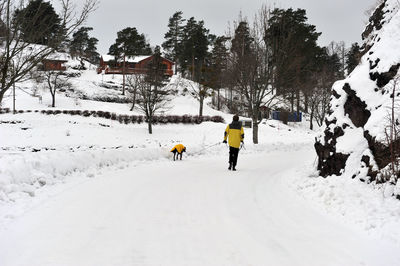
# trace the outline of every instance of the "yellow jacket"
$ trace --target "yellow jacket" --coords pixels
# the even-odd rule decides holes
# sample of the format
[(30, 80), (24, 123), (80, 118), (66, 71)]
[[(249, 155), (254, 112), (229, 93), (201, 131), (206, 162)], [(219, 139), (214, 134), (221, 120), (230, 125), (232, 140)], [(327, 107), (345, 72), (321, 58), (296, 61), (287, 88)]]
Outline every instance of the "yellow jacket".
[(228, 142), (230, 147), (239, 148), (240, 146), (241, 141), (243, 141), (244, 137), (244, 131), (241, 123), (237, 121), (234, 121), (226, 127), (224, 138), (225, 141), (229, 138)]
[(186, 147), (182, 144), (178, 144), (174, 146), (171, 150), (171, 152), (172, 152), (176, 149), (178, 153), (183, 153), (181, 152), (186, 151)]

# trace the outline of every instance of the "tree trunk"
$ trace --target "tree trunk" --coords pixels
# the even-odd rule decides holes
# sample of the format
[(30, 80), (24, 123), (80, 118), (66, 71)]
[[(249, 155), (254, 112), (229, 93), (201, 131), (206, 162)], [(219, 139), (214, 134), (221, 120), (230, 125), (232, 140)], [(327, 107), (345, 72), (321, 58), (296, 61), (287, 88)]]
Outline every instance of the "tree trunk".
[(192, 54), (192, 71), (191, 75), (192, 77), (191, 78), (194, 82), (194, 54)]
[(294, 110), (294, 93), (292, 90), (290, 98), (291, 107), (291, 110), (289, 110), (293, 112)]
[(52, 107), (55, 107), (55, 91), (54, 94), (52, 92)]
[(222, 109), (220, 107), (220, 88), (218, 88), (217, 93), (217, 110), (218, 110)]
[(1, 104), (4, 97), (4, 95), (6, 91), (7, 90), (0, 89), (0, 107), (1, 109)]
[(254, 116), (252, 120), (253, 124), (253, 142), (254, 144), (258, 144), (258, 125), (257, 120)]
[(50, 91), (52, 98), (52, 107), (55, 107), (55, 103), (56, 89), (52, 89), (50, 82), (48, 82), (48, 83), (50, 87)]
[(230, 103), (229, 110), (232, 110), (233, 106), (233, 88), (232, 87), (228, 88), (230, 89)]
[(152, 134), (152, 117), (149, 117), (148, 120), (148, 128), (149, 134)]
[(304, 112), (307, 113), (308, 113), (309, 101), (309, 97), (307, 93), (305, 93), (304, 96), (305, 97), (304, 104)]
[(123, 88), (122, 95), (125, 95), (125, 63), (126, 59), (124, 54), (123, 63)]
[(204, 96), (200, 95), (199, 99), (200, 105), (199, 112), (199, 116), (203, 116), (203, 110)]
[(133, 110), (135, 106), (136, 100), (136, 96), (137, 92), (135, 88), (134, 93), (133, 100), (131, 109), (129, 110), (132, 111), (133, 111)]
[(296, 91), (296, 106), (297, 104), (296, 109), (296, 110), (299, 115), (300, 109), (300, 92), (298, 88)]
[(310, 130), (313, 130), (313, 125), (314, 111), (314, 106), (309, 107), (311, 108), (310, 117)]

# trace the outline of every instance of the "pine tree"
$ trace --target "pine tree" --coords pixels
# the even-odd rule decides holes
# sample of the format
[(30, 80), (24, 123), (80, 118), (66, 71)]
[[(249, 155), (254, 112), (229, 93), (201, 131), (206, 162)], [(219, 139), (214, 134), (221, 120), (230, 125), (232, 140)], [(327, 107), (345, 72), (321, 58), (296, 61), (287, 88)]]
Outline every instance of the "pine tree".
[(361, 57), (361, 49), (358, 43), (353, 43), (350, 49), (346, 55), (346, 58), (347, 74), (350, 74), (355, 68), (359, 64)]
[(226, 71), (229, 54), (229, 51), (226, 44), (229, 38), (225, 36), (218, 36), (215, 41), (211, 54), (211, 79), (209, 85), (211, 87), (217, 92), (217, 109), (219, 110), (221, 109), (220, 100), (220, 89), (224, 86), (225, 80), (224, 81), (225, 76), (224, 75)]
[(73, 34), (71, 43), (70, 44), (70, 52), (73, 57), (80, 57), (82, 66), (83, 66), (83, 58), (93, 63), (98, 62), (99, 55), (97, 52), (97, 47), (98, 39), (93, 37), (89, 37), (89, 33), (88, 32), (94, 29), (90, 27), (82, 27)]
[(125, 75), (126, 61), (126, 57), (133, 57), (139, 55), (150, 55), (152, 51), (151, 50), (150, 45), (145, 38), (144, 34), (139, 34), (136, 28), (127, 27), (117, 33), (117, 38), (114, 44), (110, 46), (109, 50), (109, 54), (115, 56), (116, 60), (121, 60), (122, 58), (123, 64), (123, 88), (122, 95), (125, 95)]
[(234, 38), (232, 40), (232, 45), (231, 50), (238, 58), (238, 60), (243, 60), (247, 55), (251, 54), (251, 47), (252, 43), (254, 40), (250, 35), (250, 30), (247, 22), (245, 21), (241, 21), (235, 30)]
[(291, 103), (291, 109), (294, 110), (295, 99), (298, 112), (300, 108), (300, 91), (308, 89), (304, 85), (309, 83), (310, 74), (314, 66), (313, 59), (318, 50), (317, 40), (321, 33), (316, 32), (315, 26), (307, 23), (306, 11), (302, 9), (293, 10), (291, 8), (286, 10), (282, 9), (275, 9), (271, 12), (271, 16), (268, 21), (269, 25), (264, 38), (266, 43), (271, 51), (271, 61), (275, 68), (274, 85), (280, 93), (288, 95)]
[(182, 44), (184, 25), (185, 19), (182, 18), (182, 11), (178, 11), (173, 14), (173, 16), (169, 18), (168, 28), (169, 28), (168, 32), (164, 36), (165, 40), (162, 46), (166, 53), (166, 56), (172, 59), (175, 63), (175, 71), (176, 73), (179, 65), (180, 67), (179, 56), (180, 52), (181, 54), (182, 48)]
[(210, 42), (209, 34), (209, 30), (204, 27), (204, 21), (197, 22), (192, 16), (187, 22), (184, 29), (184, 35), (182, 45), (182, 51), (180, 59), (182, 66), (182, 71), (188, 70), (190, 71), (192, 80), (199, 81), (199, 72), (208, 54), (208, 49)]
[(58, 16), (50, 2), (45, 2), (42, 0), (31, 0), (25, 8), (17, 9), (14, 15), (15, 25), (19, 25), (17, 29), (21, 32), (23, 40), (29, 43), (39, 44), (52, 46), (55, 43), (61, 38), (64, 33), (61, 24), (61, 20), (59, 16)]

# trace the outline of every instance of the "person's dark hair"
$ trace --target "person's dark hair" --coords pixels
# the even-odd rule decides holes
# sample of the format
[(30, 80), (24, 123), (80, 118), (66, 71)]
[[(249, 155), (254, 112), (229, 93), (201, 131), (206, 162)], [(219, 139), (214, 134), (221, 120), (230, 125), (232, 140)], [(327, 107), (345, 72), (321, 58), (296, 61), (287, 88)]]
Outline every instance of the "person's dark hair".
[(233, 121), (239, 121), (239, 116), (238, 115), (234, 115), (233, 117)]

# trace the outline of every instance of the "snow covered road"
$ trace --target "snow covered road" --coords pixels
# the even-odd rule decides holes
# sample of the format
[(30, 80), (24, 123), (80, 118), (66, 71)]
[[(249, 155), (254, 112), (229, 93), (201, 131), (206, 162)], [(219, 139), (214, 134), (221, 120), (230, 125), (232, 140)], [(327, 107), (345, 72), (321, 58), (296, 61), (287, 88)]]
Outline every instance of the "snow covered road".
[(186, 157), (183, 161), (150, 163), (106, 173), (67, 190), (15, 220), (6, 231), (0, 231), (0, 266), (28, 265), (32, 266), (57, 265), (94, 266), (107, 265), (162, 265), (181, 266), (202, 265), (228, 266), (299, 265), (309, 266), (325, 265), (349, 266), (360, 265), (399, 265), (398, 247), (389, 243), (372, 240), (360, 233), (338, 224), (316, 210), (305, 200), (296, 195), (288, 186), (291, 177), (299, 168), (311, 164), (315, 157), (310, 149), (303, 149), (294, 152), (280, 151), (255, 155), (239, 155), (238, 172), (227, 171), (227, 157)]

